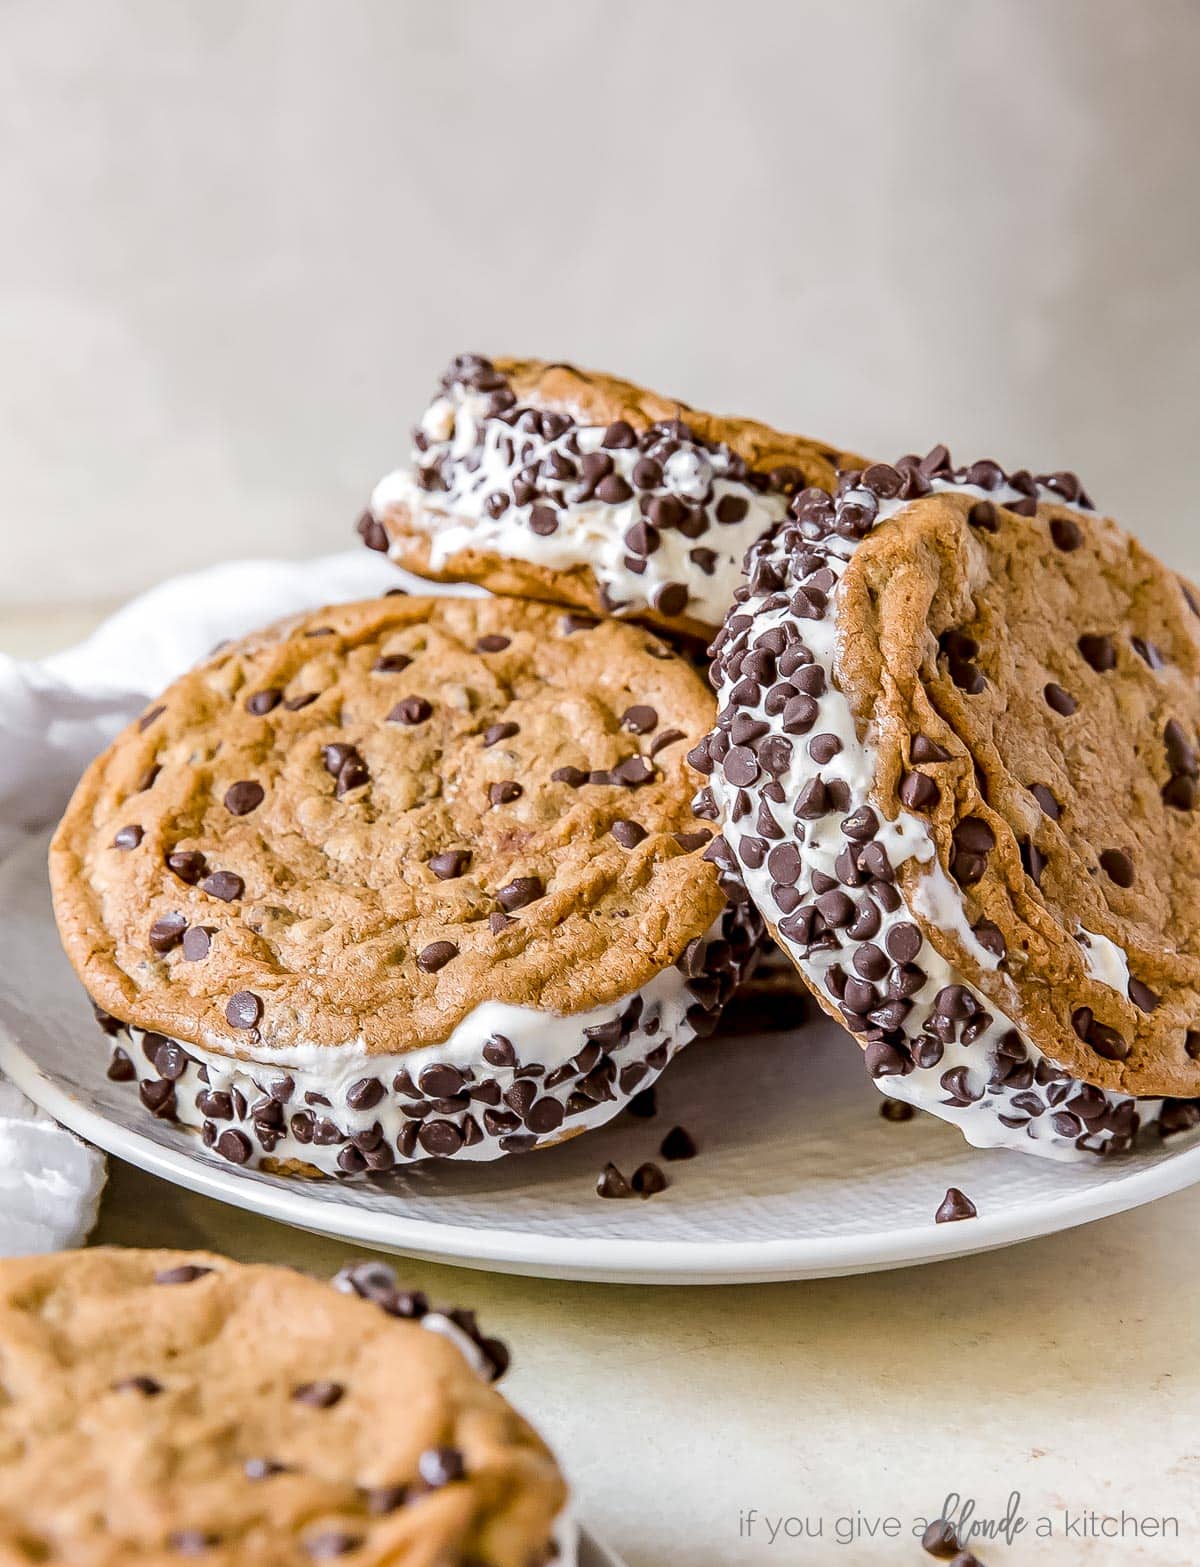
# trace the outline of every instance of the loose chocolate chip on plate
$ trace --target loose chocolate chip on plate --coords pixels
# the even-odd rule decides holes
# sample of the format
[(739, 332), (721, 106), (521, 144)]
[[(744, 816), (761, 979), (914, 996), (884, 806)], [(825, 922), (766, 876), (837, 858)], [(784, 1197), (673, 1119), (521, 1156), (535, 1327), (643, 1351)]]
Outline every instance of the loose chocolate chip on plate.
[(939, 1223), (959, 1221), (977, 1217), (977, 1207), (959, 1188), (949, 1187), (946, 1192), (945, 1196), (935, 1213), (935, 1220)]
[(675, 1126), (666, 1134), (660, 1146), (660, 1153), (663, 1158), (672, 1162), (693, 1159), (697, 1154), (697, 1147), (691, 1135), (681, 1126)]
[(915, 1111), (912, 1105), (904, 1101), (884, 1098), (879, 1111), (881, 1118), (893, 1123), (900, 1123), (909, 1121), (914, 1117)]
[(631, 1183), (634, 1191), (644, 1198), (660, 1193), (668, 1188), (669, 1182), (658, 1165), (648, 1161), (639, 1166), (634, 1172)]
[(945, 1519), (936, 1519), (929, 1523), (922, 1536), (921, 1543), (923, 1549), (933, 1557), (949, 1559), (958, 1552), (959, 1547), (956, 1533), (952, 1525)]
[(629, 1183), (617, 1167), (610, 1162), (604, 1168), (597, 1180), (596, 1187), (597, 1195), (603, 1198), (616, 1199), (628, 1198), (633, 1194)]

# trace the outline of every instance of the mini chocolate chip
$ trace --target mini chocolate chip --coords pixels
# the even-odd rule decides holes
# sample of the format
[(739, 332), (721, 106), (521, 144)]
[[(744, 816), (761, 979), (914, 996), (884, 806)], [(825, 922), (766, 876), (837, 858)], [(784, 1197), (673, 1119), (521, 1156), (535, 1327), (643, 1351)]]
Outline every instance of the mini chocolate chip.
[(518, 877), (499, 889), (496, 895), (498, 901), (505, 912), (511, 913), (527, 906), (545, 895), (545, 885), (539, 877)]
[(1040, 784), (1035, 784), (1030, 787), (1030, 792), (1038, 803), (1045, 815), (1057, 822), (1061, 815), (1061, 809), (1051, 790), (1047, 786)]
[(144, 733), (166, 710), (164, 705), (157, 705), (145, 713), (138, 721), (138, 731)]
[(256, 716), (263, 716), (273, 710), (282, 701), (282, 692), (274, 688), (267, 688), (253, 693), (248, 697), (245, 703), (246, 710)]
[(228, 789), (224, 797), (224, 805), (231, 814), (239, 817), (252, 813), (263, 801), (265, 793), (261, 785), (255, 781), (244, 780), (235, 783)]
[(214, 1272), (211, 1267), (192, 1264), (183, 1264), (157, 1271), (154, 1275), (154, 1282), (159, 1285), (179, 1285), (191, 1283)]
[(597, 1195), (603, 1198), (614, 1199), (630, 1198), (634, 1194), (627, 1180), (615, 1165), (610, 1162), (605, 1167), (597, 1181), (596, 1187)]
[(645, 734), (652, 732), (658, 724), (658, 715), (655, 709), (649, 705), (635, 704), (627, 709), (621, 716), (621, 726), (634, 733)]
[(461, 849), (441, 851), (431, 857), (428, 862), (430, 869), (439, 880), (455, 879), (461, 876), (469, 866), (472, 856), (470, 851)]
[(563, 783), (570, 787), (575, 788), (581, 787), (588, 782), (588, 773), (581, 769), (573, 766), (566, 766), (555, 770), (551, 773), (551, 780)]
[(111, 1390), (120, 1392), (127, 1391), (136, 1391), (147, 1397), (152, 1397), (159, 1394), (164, 1390), (163, 1385), (150, 1376), (144, 1375), (134, 1375), (119, 1380), (111, 1384)]
[(116, 833), (112, 841), (112, 846), (118, 850), (129, 851), (139, 846), (143, 839), (144, 833), (142, 827), (138, 825), (132, 824), (120, 828)]
[(475, 652), (490, 654), (502, 651), (509, 647), (511, 639), (507, 636), (500, 634), (486, 634), (477, 639), (475, 646)]
[(173, 912), (159, 918), (151, 925), (148, 936), (148, 941), (152, 950), (160, 954), (166, 954), (179, 944), (187, 927), (186, 917), (179, 913)]
[(1001, 960), (1007, 955), (1007, 947), (1005, 939), (999, 928), (991, 921), (982, 919), (973, 926), (973, 931), (981, 946)]
[(1112, 636), (1101, 634), (1086, 634), (1079, 637), (1077, 645), (1080, 653), (1092, 669), (1098, 672), (1106, 672), (1115, 668), (1117, 660), (1116, 646)]
[(904, 1101), (890, 1099), (885, 1097), (880, 1107), (879, 1113), (882, 1118), (893, 1123), (904, 1123), (914, 1118), (915, 1111), (912, 1105)]
[(263, 1009), (261, 999), (255, 994), (247, 990), (243, 990), (234, 994), (226, 1004), (225, 1013), (226, 1019), (234, 1029), (248, 1029), (257, 1025), (261, 1018)]
[(166, 861), (168, 868), (181, 880), (190, 885), (195, 885), (205, 874), (207, 868), (204, 855), (196, 851), (175, 851), (168, 855)]
[(411, 726), (426, 722), (434, 711), (429, 701), (420, 696), (410, 695), (396, 704), (387, 716), (387, 721)]
[(1077, 522), (1070, 518), (1056, 517), (1050, 521), (1050, 531), (1054, 543), (1059, 550), (1069, 552), (1079, 548), (1083, 540), (1082, 531)]
[(1158, 670), (1165, 667), (1165, 659), (1161, 652), (1153, 642), (1133, 635), (1130, 640), (1133, 648), (1151, 670)]
[(234, 873), (226, 871), (217, 871), (206, 877), (200, 885), (202, 891), (223, 901), (230, 902), (240, 899), (244, 892), (244, 883), (241, 877)]
[(1161, 997), (1148, 986), (1136, 978), (1132, 976), (1129, 980), (1127, 989), (1130, 1000), (1144, 1013), (1151, 1013), (1160, 1005)]
[(512, 737), (519, 732), (519, 726), (516, 722), (507, 721), (497, 723), (488, 727), (483, 733), (482, 740), (485, 748), (490, 748), (501, 741)]
[(242, 1165), (248, 1162), (253, 1151), (249, 1138), (236, 1129), (228, 1129), (217, 1138), (215, 1145), (216, 1152), (229, 1161), (237, 1165)]
[(313, 1560), (329, 1560), (357, 1551), (363, 1543), (363, 1538), (338, 1530), (330, 1530), (306, 1537), (303, 1543), (306, 1554)]
[(977, 1217), (977, 1207), (959, 1188), (949, 1187), (946, 1192), (945, 1196), (935, 1213), (935, 1220), (939, 1223), (959, 1221)]
[(312, 1407), (324, 1409), (335, 1406), (345, 1394), (345, 1387), (336, 1381), (319, 1380), (299, 1385), (293, 1389), (291, 1396), (292, 1400)]
[(648, 836), (646, 830), (638, 823), (632, 820), (620, 819), (613, 823), (610, 829), (611, 834), (621, 846), (627, 849), (633, 849)]
[(650, 1119), (655, 1117), (657, 1113), (657, 1101), (656, 1090), (653, 1085), (635, 1094), (630, 1100), (626, 1108), (628, 1113), (638, 1119)]
[(1106, 849), (1099, 854), (1099, 862), (1108, 877), (1117, 885), (1123, 888), (1131, 887), (1135, 878), (1133, 861), (1126, 852), (1116, 849)]
[(282, 1473), (292, 1472), (290, 1466), (268, 1458), (252, 1457), (244, 1461), (243, 1470), (246, 1478), (252, 1481), (261, 1481)]
[(454, 943), (447, 940), (439, 940), (425, 946), (417, 955), (417, 965), (423, 972), (434, 973), (443, 968), (459, 954), (459, 949)]
[(923, 1533), (921, 1541), (922, 1548), (931, 1555), (938, 1558), (951, 1558), (958, 1552), (959, 1546), (955, 1530), (949, 1522), (943, 1519), (937, 1519), (930, 1522)]
[(510, 803), (520, 797), (523, 793), (523, 787), (517, 782), (510, 780), (490, 784), (488, 791), (489, 802), (493, 807)]
[(373, 666), (373, 672), (384, 673), (401, 673), (413, 663), (412, 657), (401, 653), (382, 655)]
[(645, 1199), (667, 1189), (669, 1182), (659, 1166), (651, 1162), (644, 1162), (634, 1171), (631, 1181), (633, 1190)]
[(981, 500), (972, 505), (968, 513), (968, 522), (973, 526), (992, 533), (997, 533), (999, 525), (999, 517), (996, 507), (991, 501)]
[(926, 764), (944, 762), (950, 759), (950, 753), (934, 741), (923, 734), (916, 734), (910, 742), (910, 758), (913, 763)]
[(182, 952), (184, 959), (190, 962), (202, 961), (208, 956), (211, 946), (211, 938), (213, 933), (209, 928), (201, 926), (191, 926), (182, 935)]
[(691, 1135), (681, 1126), (675, 1126), (664, 1137), (660, 1146), (660, 1153), (663, 1158), (672, 1162), (693, 1159), (698, 1153), (697, 1147)]
[(463, 1454), (456, 1448), (449, 1446), (439, 1446), (422, 1452), (418, 1461), (418, 1471), (422, 1480), (431, 1488), (439, 1488), (462, 1479), (466, 1472)]
[(1072, 695), (1056, 682), (1048, 682), (1044, 688), (1043, 694), (1046, 702), (1055, 712), (1062, 716), (1069, 716), (1077, 710), (1078, 702)]
[(918, 810), (930, 810), (940, 798), (940, 789), (934, 780), (923, 773), (912, 772), (905, 775), (900, 785), (899, 794), (901, 801), (908, 807)]

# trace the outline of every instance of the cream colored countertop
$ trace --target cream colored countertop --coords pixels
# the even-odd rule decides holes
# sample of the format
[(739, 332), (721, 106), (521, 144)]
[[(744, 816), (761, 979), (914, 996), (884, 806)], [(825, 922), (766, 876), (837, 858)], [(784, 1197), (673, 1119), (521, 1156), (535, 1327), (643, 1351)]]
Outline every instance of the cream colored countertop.
[[(1155, 1564), (1192, 1567), (1200, 1560), (1200, 1318), (1190, 1293), (1199, 1280), (1200, 1190), (1062, 1236), (971, 1259), (906, 1272), (756, 1288), (657, 1289), (546, 1282), (401, 1261), (403, 1276), (441, 1301), (472, 1305), (515, 1352), (507, 1391), (553, 1443), (573, 1478), (582, 1516), (636, 1567), (749, 1567), (755, 1563), (928, 1563), (909, 1531), (913, 1515), (937, 1511), (948, 1491), (974, 1500), (978, 1517), (1000, 1518), (1014, 1490), (1027, 1527), (1012, 1547), (979, 1543), (984, 1563)], [(210, 1202), (114, 1162), (97, 1239), (118, 1244), (198, 1247), (330, 1273), (346, 1259), (346, 1248)], [(33, 655), (84, 634), (95, 612), (0, 618), (0, 651)], [(1085, 1514), (1127, 1514), (1124, 1539), (1087, 1538)], [(1177, 1536), (1145, 1533), (1162, 1518), (1177, 1520)], [(1041, 1518), (1051, 1521), (1053, 1536), (1037, 1538)]]

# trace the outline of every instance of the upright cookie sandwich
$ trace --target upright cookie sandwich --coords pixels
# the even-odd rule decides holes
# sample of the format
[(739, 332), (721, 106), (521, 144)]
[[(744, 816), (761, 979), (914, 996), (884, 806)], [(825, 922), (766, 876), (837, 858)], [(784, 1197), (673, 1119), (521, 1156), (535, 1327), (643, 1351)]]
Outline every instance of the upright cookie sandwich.
[(713, 700), (697, 671), (645, 628), (520, 600), (392, 597), (312, 614), (228, 647), (174, 685), (87, 770), (50, 852), (55, 908), (65, 946), (111, 1037), (111, 1075), (135, 1084), (148, 1111), (197, 1128), (220, 1156), (234, 1162), (350, 1176), (428, 1157), (484, 1159), (557, 1141), (608, 1120), (696, 1034), (708, 1032), (753, 950), (754, 912), (730, 907), (704, 852), (711, 834), (690, 808), (698, 780), (685, 754), (713, 721)]
[(498, 592), (556, 601), (594, 612), (641, 618), (670, 630), (708, 638), (720, 626), (740, 577), (745, 550), (784, 516), (790, 495), (809, 486), (832, 487), (836, 468), (857, 461), (814, 441), (782, 434), (758, 423), (708, 414), (613, 378), (564, 365), (464, 355), (453, 361), (416, 432), (410, 463), (379, 482), (358, 528), (365, 542), (420, 575), (448, 581), (471, 581)]
[(1072, 475), (1005, 474), (992, 462), (956, 469), (941, 447), (925, 457), (844, 474), (834, 498), (812, 488), (793, 499), (787, 524), (751, 554), (747, 579), (714, 646), (713, 678), (723, 703), (716, 729), (691, 756), (710, 781), (697, 808), (722, 824), (723, 840), (713, 851), (738, 870), (776, 937), (827, 1011), (855, 1033), (881, 1089), (956, 1123), (969, 1141), (1065, 1158), (1127, 1149), (1140, 1123), (1157, 1120), (1163, 1132), (1193, 1125), (1200, 1088), (1200, 602), (1191, 589), (1094, 508)]
[(116, 1567), (200, 1558), (216, 1567), (297, 1567), (337, 1559), (352, 1564), (484, 1563), (500, 1567), (540, 1567), (553, 1558), (566, 1489), (552, 1457), (530, 1426), (487, 1384), (507, 1361), (501, 1344), (481, 1337), (470, 1313), (431, 1311), (422, 1296), (403, 1292), (379, 1263), (348, 1269), (331, 1285), (283, 1268), (239, 1265), (210, 1254), (99, 1249), (0, 1262), (0, 1348), (5, 1394), (0, 1411), (0, 1560)]

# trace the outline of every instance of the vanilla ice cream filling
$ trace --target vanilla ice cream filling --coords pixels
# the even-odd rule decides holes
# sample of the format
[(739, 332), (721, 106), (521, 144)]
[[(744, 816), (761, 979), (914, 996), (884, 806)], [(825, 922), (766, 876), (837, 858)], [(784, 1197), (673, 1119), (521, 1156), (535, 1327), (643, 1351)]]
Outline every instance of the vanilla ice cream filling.
[(607, 1122), (638, 1092), (652, 1085), (680, 1049), (700, 1032), (709, 1032), (729, 992), (754, 954), (747, 915), (730, 904), (704, 937), (690, 943), (679, 961), (621, 1000), (567, 1016), (491, 1000), (473, 1009), (444, 1041), (404, 1052), (369, 1054), (361, 1040), (335, 1049), (302, 1045), (272, 1050), (259, 1046), (255, 1058), (237, 1058), (110, 1019), (105, 1022), (114, 1042), (109, 1077), (137, 1083), (144, 1105), (161, 1118), (194, 1128), (218, 1155), (240, 1166), (297, 1161), (333, 1176), (360, 1176), (431, 1157), (479, 1161), (554, 1143)]
[[(426, 411), (410, 466), (383, 477), (370, 498), (370, 514), (380, 523), (402, 508), (410, 526), (430, 536), (430, 565), (439, 571), (461, 550), (482, 550), (560, 571), (586, 567), (593, 573), (611, 612), (632, 614), (649, 610), (719, 626), (738, 584), (746, 549), (786, 515), (787, 496), (736, 477), (746, 466), (727, 447), (673, 436), (656, 486), (642, 484), (644, 453), (637, 445), (605, 448), (606, 426), (565, 421), (567, 428), (553, 437), (492, 412), (492, 396), (456, 383)], [(604, 500), (582, 482), (584, 462), (602, 454), (608, 460), (614, 500)], [(657, 528), (650, 519), (663, 513), (651, 503), (666, 498), (679, 524)], [(525, 501), (522, 475), (533, 474), (538, 494)], [(392, 554), (402, 554), (401, 542), (393, 541)]]
[[(960, 891), (941, 867), (926, 822), (904, 809), (890, 822), (870, 806), (878, 756), (869, 736), (861, 736), (849, 703), (836, 684), (835, 667), (840, 582), (857, 541), (831, 534), (807, 548), (836, 579), (820, 617), (799, 620), (788, 602), (767, 609), (772, 591), (755, 594), (736, 606), (730, 622), (742, 628), (719, 649), (713, 672), (719, 691), (732, 681), (721, 665), (741, 650), (759, 646), (774, 627), (797, 632), (825, 676), (817, 715), (803, 737), (791, 739), (789, 765), (771, 779), (778, 787), (764, 803), (761, 777), (749, 791), (730, 781), (716, 753), (710, 787), (740, 874), (776, 938), (819, 992), (835, 997), (846, 973), (856, 980), (854, 953), (868, 944), (887, 952), (888, 933), (902, 925), (915, 926), (914, 916), (953, 935), (985, 970), (996, 971), (1001, 961), (972, 931)], [(1108, 1143), (1127, 1146), (1138, 1125), (1158, 1118), (1165, 1101), (1135, 1098), (1083, 1083), (1049, 1060), (994, 1002), (975, 990), (925, 936), (909, 962), (925, 979), (907, 1001), (900, 1026), (914, 1057), (912, 1068), (887, 1072), (884, 1052), (871, 1073), (881, 1092), (951, 1121), (973, 1146), (1012, 1148), (1066, 1161), (1105, 1151)], [(841, 823), (865, 808), (880, 818), (872, 842), (881, 846), (892, 872), (911, 860), (925, 868), (908, 901), (893, 879), (889, 907), (874, 904), (873, 929), (859, 941), (839, 928), (836, 943), (823, 951), (788, 921), (795, 907), (772, 873), (770, 854), (762, 855), (761, 818), (744, 804), (747, 793), (783, 822), (800, 826), (793, 841), (802, 869), (790, 886), (812, 888), (814, 874), (840, 885), (848, 842)], [(1087, 972), (1123, 993), (1129, 981), (1126, 954), (1107, 937), (1084, 931), (1079, 938)], [(814, 781), (842, 780), (848, 795), (846, 807), (798, 824), (795, 805)], [(976, 1009), (969, 1033), (957, 1025), (934, 1041), (924, 1031), (945, 1001), (949, 986), (969, 991)], [(1002, 505), (1020, 496), (1006, 485), (989, 489), (934, 480), (933, 491), (954, 490)], [(757, 704), (726, 708), (779, 734), (778, 718), (767, 711), (767, 686)], [(809, 739), (835, 735), (839, 749), (820, 765), (810, 755)], [(858, 491), (877, 507), (876, 525), (910, 504)], [(783, 565), (784, 557), (765, 545), (762, 557)], [(1041, 491), (1045, 498), (1063, 504), (1061, 495)], [(922, 1050), (937, 1059), (922, 1066)], [(840, 499), (856, 503), (855, 490)]]

